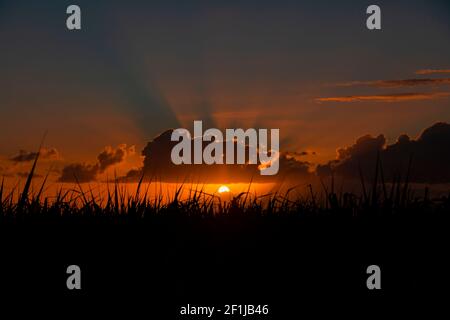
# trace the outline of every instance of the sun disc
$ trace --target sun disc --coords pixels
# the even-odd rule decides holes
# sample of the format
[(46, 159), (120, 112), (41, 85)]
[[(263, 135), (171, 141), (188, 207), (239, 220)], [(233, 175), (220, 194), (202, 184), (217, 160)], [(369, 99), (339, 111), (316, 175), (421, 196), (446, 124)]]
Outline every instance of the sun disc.
[(226, 193), (230, 192), (230, 191), (229, 187), (228, 187), (224, 185), (223, 185), (219, 187), (218, 192), (221, 193)]

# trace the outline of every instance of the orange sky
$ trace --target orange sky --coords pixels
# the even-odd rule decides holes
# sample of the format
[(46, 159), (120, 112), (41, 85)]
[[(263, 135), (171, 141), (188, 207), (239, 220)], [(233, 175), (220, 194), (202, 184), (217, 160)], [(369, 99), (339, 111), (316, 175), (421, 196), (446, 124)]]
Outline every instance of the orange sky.
[[(90, 21), (80, 33), (69, 33), (59, 26), (59, 10), (53, 3), (45, 1), (24, 11), (23, 4), (7, 4), (0, 13), (0, 36), (9, 48), (0, 51), (0, 83), (2, 90), (0, 97), (0, 168), (3, 174), (17, 170), (9, 159), (22, 150), (35, 151), (44, 132), (48, 130), (45, 146), (56, 148), (60, 154), (56, 167), (75, 162), (93, 163), (105, 146), (135, 145), (137, 151), (114, 169), (122, 172), (142, 164), (140, 152), (153, 137), (167, 129), (181, 126), (191, 128), (193, 120), (203, 120), (205, 127), (232, 128), (280, 128), (281, 151), (314, 151), (303, 159), (316, 164), (335, 158), (337, 148), (350, 145), (360, 136), (383, 134), (393, 143), (402, 132), (416, 138), (423, 129), (439, 121), (450, 121), (449, 77), (450, 51), (447, 6), (442, 3), (408, 2), (408, 15), (401, 4), (384, 4), (386, 29), (378, 33), (370, 33), (364, 27), (359, 8), (346, 4), (327, 4), (329, 10), (325, 12), (320, 4), (294, 4), (288, 1), (275, 4), (263, 2), (256, 8), (243, 4), (220, 2), (208, 5), (191, 4), (178, 7), (146, 4), (124, 7), (114, 2), (109, 5), (116, 10), (104, 10), (101, 4), (89, 7)], [(424, 84), (410, 79), (432, 79)], [(435, 79), (447, 79), (438, 83)]]

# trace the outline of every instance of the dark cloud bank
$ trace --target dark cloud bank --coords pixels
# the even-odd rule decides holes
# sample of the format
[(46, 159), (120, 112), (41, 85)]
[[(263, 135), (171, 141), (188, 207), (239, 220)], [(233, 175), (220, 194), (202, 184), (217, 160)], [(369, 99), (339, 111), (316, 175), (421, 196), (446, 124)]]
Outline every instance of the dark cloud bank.
[(252, 179), (256, 182), (287, 180), (297, 182), (313, 179), (318, 176), (324, 177), (333, 174), (337, 177), (359, 180), (359, 167), (367, 178), (373, 175), (378, 153), (379, 155), (386, 181), (392, 181), (400, 175), (405, 178), (410, 158), (412, 159), (411, 165), (410, 182), (426, 183), (450, 183), (450, 125), (446, 123), (437, 123), (428, 128), (415, 140), (406, 135), (401, 135), (395, 143), (388, 145), (385, 136), (381, 134), (375, 137), (368, 135), (361, 137), (351, 146), (339, 149), (337, 159), (330, 161), (326, 164), (317, 166), (315, 171), (310, 163), (302, 161), (297, 157), (292, 156), (291, 152), (282, 153), (280, 157), (280, 170), (276, 176), (261, 176), (256, 165), (173, 165), (170, 158), (171, 149), (177, 142), (170, 142), (171, 130), (166, 131), (147, 144), (142, 153), (144, 160), (143, 168), (130, 171), (126, 177), (130, 180), (138, 180), (144, 172), (147, 179), (151, 177), (167, 181), (202, 181), (222, 183), (229, 182), (247, 182)]
[(325, 165), (318, 165), (317, 172), (319, 176), (331, 175), (332, 171), (335, 175), (350, 178), (358, 179), (359, 175), (359, 166), (364, 174), (368, 173), (372, 174), (376, 165), (377, 153), (379, 154), (384, 174), (387, 181), (391, 181), (400, 175), (405, 178), (409, 164), (409, 159), (411, 159), (411, 164), (410, 181), (420, 183), (450, 183), (450, 125), (446, 123), (437, 123), (428, 128), (415, 140), (411, 139), (408, 135), (401, 135), (394, 144), (387, 145), (385, 135), (379, 135), (375, 137), (368, 135), (359, 138), (354, 145), (345, 148), (339, 149), (337, 159), (329, 162)]
[[(121, 180), (130, 182), (137, 181), (142, 177), (146, 180), (173, 182), (235, 183), (240, 182), (274, 182), (285, 181), (299, 183), (310, 181), (318, 177), (326, 177), (332, 175), (349, 180), (360, 180), (359, 169), (368, 180), (373, 176), (378, 154), (382, 167), (385, 181), (392, 181), (400, 176), (405, 178), (409, 162), (411, 158), (410, 182), (423, 183), (450, 183), (450, 124), (444, 123), (437, 123), (423, 131), (417, 139), (413, 139), (405, 134), (400, 136), (394, 144), (387, 144), (385, 136), (381, 134), (377, 136), (366, 135), (358, 138), (354, 144), (337, 150), (337, 158), (314, 168), (312, 164), (300, 159), (305, 153), (282, 152), (280, 156), (280, 166), (278, 174), (274, 176), (261, 176), (257, 165), (246, 164), (242, 165), (174, 165), (171, 160), (171, 151), (176, 142), (170, 141), (172, 130), (167, 130), (149, 142), (142, 152), (144, 158), (143, 167), (131, 170)], [(134, 152), (134, 148), (121, 145), (114, 149), (109, 147), (97, 156), (97, 163), (93, 164), (74, 163), (63, 168), (59, 182), (74, 182), (76, 177), (79, 182), (95, 181), (97, 176), (113, 165), (123, 162), (128, 155)]]
[[(220, 183), (247, 182), (251, 181), (258, 182), (267, 182), (274, 181), (275, 177), (278, 179), (288, 176), (297, 179), (304, 179), (311, 176), (310, 167), (309, 163), (296, 160), (292, 157), (286, 154), (280, 154), (280, 168), (277, 176), (262, 176), (256, 164), (230, 164), (224, 165), (188, 164), (174, 165), (171, 160), (171, 149), (179, 142), (172, 142), (171, 139), (172, 130), (167, 130), (149, 142), (142, 152), (142, 156), (144, 156), (144, 163), (142, 168), (130, 171), (125, 178), (129, 181), (140, 179), (144, 173), (145, 180), (155, 179), (170, 182), (178, 182), (182, 181), (191, 182), (199, 182)], [(211, 142), (204, 142), (204, 146), (209, 143)], [(246, 149), (248, 152), (248, 145)]]

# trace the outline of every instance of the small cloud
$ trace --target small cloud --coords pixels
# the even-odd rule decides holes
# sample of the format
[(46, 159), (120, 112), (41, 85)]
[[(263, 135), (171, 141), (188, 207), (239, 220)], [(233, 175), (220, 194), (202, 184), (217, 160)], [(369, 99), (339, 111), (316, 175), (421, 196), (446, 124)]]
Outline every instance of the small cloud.
[(110, 146), (105, 147), (104, 151), (99, 154), (97, 158), (99, 165), (99, 170), (103, 172), (109, 167), (116, 164), (123, 162), (127, 156), (135, 154), (135, 146), (129, 146), (129, 147), (125, 144), (121, 144), (115, 149)]
[(410, 87), (430, 85), (438, 86), (439, 85), (450, 85), (450, 78), (444, 78), (436, 79), (426, 78), (422, 79), (416, 78), (411, 79), (391, 80), (360, 81), (353, 81), (349, 82), (339, 83), (334, 86), (339, 87), (350, 87), (365, 86), (383, 88), (391, 88)]
[(443, 74), (450, 73), (450, 69), (423, 69), (416, 71), (415, 74), (420, 75), (438, 74)]
[(62, 171), (61, 175), (58, 181), (63, 182), (75, 182), (77, 181), (81, 183), (86, 182), (90, 182), (96, 180), (96, 177), (99, 172), (99, 164), (92, 165), (81, 163), (73, 163), (75, 164), (70, 164), (64, 167)]
[[(38, 153), (39, 152), (29, 152), (24, 150), (20, 150), (19, 152), (20, 153), (15, 156), (10, 158), (9, 160), (15, 162), (15, 163), (28, 162), (33, 161), (36, 157)], [(60, 155), (56, 148), (42, 148), (40, 151), (40, 159), (51, 160), (58, 160), (60, 159)]]
[(105, 147), (103, 151), (97, 156), (97, 163), (93, 164), (77, 163), (73, 163), (66, 166), (62, 169), (61, 175), (58, 181), (63, 182), (89, 182), (97, 180), (97, 175), (102, 173), (112, 166), (121, 163), (126, 160), (127, 157), (135, 153), (135, 146), (128, 146), (125, 144), (121, 144), (116, 148), (109, 146)]
[[(17, 176), (21, 178), (28, 178), (29, 174), (29, 172), (17, 172), (16, 175)], [(38, 178), (42, 177), (42, 175), (34, 173), (33, 177)]]
[(299, 160), (303, 157), (311, 155), (316, 155), (316, 152), (312, 151), (303, 151), (297, 152), (289, 151), (284, 153), (286, 157), (286, 158), (291, 159)]
[(344, 96), (330, 97), (316, 98), (315, 101), (318, 102), (361, 102), (365, 101), (370, 102), (399, 102), (406, 101), (429, 100), (436, 99), (446, 97), (450, 95), (450, 93), (446, 92), (435, 92), (431, 93), (403, 93), (384, 95), (358, 95)]

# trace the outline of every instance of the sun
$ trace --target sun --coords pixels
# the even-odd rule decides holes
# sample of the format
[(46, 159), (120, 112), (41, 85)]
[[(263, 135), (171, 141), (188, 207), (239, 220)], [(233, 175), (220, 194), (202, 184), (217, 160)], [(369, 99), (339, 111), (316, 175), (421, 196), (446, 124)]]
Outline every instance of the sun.
[(229, 193), (230, 191), (229, 187), (228, 187), (224, 185), (223, 185), (219, 187), (218, 190), (219, 193)]

